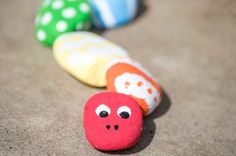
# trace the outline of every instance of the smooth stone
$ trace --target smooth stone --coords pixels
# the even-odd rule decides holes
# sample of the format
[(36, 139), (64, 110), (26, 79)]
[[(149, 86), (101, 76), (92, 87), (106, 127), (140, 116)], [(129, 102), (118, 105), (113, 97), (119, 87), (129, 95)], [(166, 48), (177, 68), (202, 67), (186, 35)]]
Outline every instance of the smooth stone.
[(58, 37), (54, 44), (53, 48), (53, 52), (56, 60), (63, 69), (72, 75), (76, 78), (89, 85), (96, 87), (102, 87), (106, 86), (106, 75), (107, 65), (111, 62), (117, 59), (123, 58), (127, 58), (128, 56), (127, 52), (123, 49), (110, 41), (94, 33), (88, 32), (73, 32), (71, 33), (67, 33)]
[(43, 45), (52, 46), (53, 43), (58, 36), (67, 32), (70, 32), (78, 30), (89, 30), (92, 23), (92, 15), (90, 7), (87, 1), (88, 0), (43, 0), (41, 5), (38, 11), (35, 22), (35, 32), (37, 40)]
[(131, 97), (124, 94), (111, 92), (103, 92), (95, 95), (90, 98), (86, 104), (84, 108), (84, 128), (87, 140), (94, 148), (105, 151), (110, 151), (121, 150), (129, 148), (135, 145), (138, 141), (141, 135), (143, 119), (142, 112), (137, 102)]
[(124, 59), (120, 59), (122, 60), (115, 61), (111, 63), (109, 68), (108, 68), (106, 76), (107, 84), (108, 91), (118, 92), (119, 93), (123, 93), (132, 97), (137, 100), (137, 101), (142, 109), (144, 117), (148, 115), (155, 110), (156, 107), (160, 104), (161, 100), (161, 89), (157, 82), (156, 81), (150, 73), (139, 64), (130, 60)]
[(105, 28), (107, 29), (116, 27), (121, 26), (131, 21), (136, 15), (138, 11), (140, 4), (140, 0), (88, 0), (91, 7), (93, 11), (93, 22), (96, 27), (101, 28)]

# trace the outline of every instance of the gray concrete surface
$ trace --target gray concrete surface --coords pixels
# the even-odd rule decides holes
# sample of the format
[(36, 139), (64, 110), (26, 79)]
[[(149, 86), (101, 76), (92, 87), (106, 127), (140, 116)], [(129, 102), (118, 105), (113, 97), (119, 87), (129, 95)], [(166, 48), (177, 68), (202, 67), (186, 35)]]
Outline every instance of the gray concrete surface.
[(97, 92), (105, 90), (88, 87), (70, 76), (57, 65), (52, 55), (51, 49), (39, 45), (35, 40), (33, 34), (33, 24), (36, 11), (40, 1), (26, 0), (0, 0), (0, 139), (0, 155), (76, 155), (87, 156), (111, 154), (122, 155), (175, 156), (236, 156), (236, 68), (235, 64), (236, 56), (236, 0), (145, 0), (142, 14), (132, 23), (122, 28), (106, 31), (101, 34), (127, 49), (132, 57), (144, 65), (159, 81), (165, 91), (165, 98), (158, 110), (144, 120), (144, 131), (141, 139), (135, 147), (129, 150), (110, 153), (104, 153), (94, 150), (86, 141), (83, 129), (83, 107), (88, 97)]

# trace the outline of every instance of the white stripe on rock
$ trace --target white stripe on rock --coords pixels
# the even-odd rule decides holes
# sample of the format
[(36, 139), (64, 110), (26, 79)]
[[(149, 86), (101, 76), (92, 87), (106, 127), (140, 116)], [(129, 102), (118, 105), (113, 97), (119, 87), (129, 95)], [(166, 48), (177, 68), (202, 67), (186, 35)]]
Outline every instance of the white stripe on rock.
[(127, 5), (128, 5), (127, 9), (128, 7), (128, 12), (130, 16), (130, 18), (133, 18), (135, 16), (137, 8), (137, 1), (135, 0), (127, 0)]
[(115, 18), (113, 16), (111, 11), (109, 7), (105, 1), (98, 0), (94, 0), (94, 4), (98, 7), (98, 10), (100, 10), (102, 18), (104, 22), (107, 27), (111, 27), (115, 25)]

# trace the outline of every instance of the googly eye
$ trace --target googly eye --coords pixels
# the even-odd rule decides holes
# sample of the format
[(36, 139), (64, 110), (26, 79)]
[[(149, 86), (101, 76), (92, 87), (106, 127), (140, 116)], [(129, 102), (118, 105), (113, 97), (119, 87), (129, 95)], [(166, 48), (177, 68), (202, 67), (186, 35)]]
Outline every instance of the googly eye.
[(131, 109), (129, 107), (125, 106), (122, 106), (118, 108), (117, 113), (118, 116), (124, 119), (128, 119), (130, 117), (131, 113)]
[(110, 108), (107, 106), (103, 104), (99, 105), (96, 109), (96, 111), (95, 111), (97, 115), (103, 118), (107, 117), (111, 112)]

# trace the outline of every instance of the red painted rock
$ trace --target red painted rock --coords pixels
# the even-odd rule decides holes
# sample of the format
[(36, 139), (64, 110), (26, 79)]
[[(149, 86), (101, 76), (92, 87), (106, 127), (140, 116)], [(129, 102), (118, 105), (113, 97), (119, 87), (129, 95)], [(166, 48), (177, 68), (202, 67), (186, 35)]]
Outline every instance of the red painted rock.
[(131, 147), (137, 143), (140, 137), (142, 130), (142, 124), (143, 120), (142, 116), (142, 112), (139, 106), (135, 100), (129, 96), (120, 93), (108, 92), (103, 92), (95, 95), (90, 98), (86, 104), (84, 108), (84, 128), (87, 139), (89, 143), (97, 149), (105, 151), (110, 151), (126, 149)]
[(137, 101), (142, 109), (144, 117), (145, 116), (149, 114), (160, 104), (161, 98), (161, 90), (158, 84), (150, 74), (150, 73), (138, 64), (130, 61), (124, 60), (119, 61), (114, 63), (108, 68), (106, 76), (107, 85), (108, 91), (118, 92), (119, 93), (123, 93), (132, 97)]

